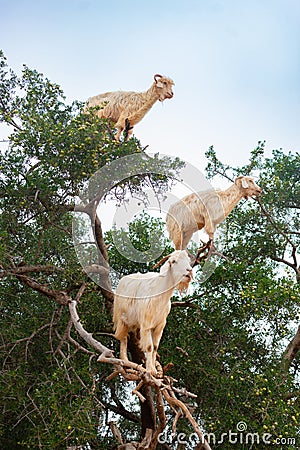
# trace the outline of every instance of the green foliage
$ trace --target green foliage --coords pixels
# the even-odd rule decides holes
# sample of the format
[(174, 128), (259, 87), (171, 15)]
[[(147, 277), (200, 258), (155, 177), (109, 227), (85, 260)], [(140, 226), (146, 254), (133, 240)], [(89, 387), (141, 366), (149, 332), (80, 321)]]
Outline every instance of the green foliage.
[[(151, 184), (160, 193), (167, 189), (172, 175), (182, 165), (177, 158), (158, 161), (158, 157), (149, 158), (135, 138), (118, 144), (114, 139), (114, 131), (109, 123), (96, 117), (93, 113), (83, 113), (81, 104), (77, 102), (67, 105), (61, 88), (36, 71), (24, 66), (20, 78), (8, 68), (4, 55), (0, 51), (0, 121), (9, 126), (10, 134), (8, 148), (0, 154), (0, 208), (1, 212), (0, 235), (0, 278), (1, 282), (0, 313), (1, 342), (0, 347), (1, 416), (0, 423), (0, 447), (10, 449), (37, 448), (64, 449), (68, 446), (89, 442), (92, 449), (105, 448), (114, 442), (109, 433), (107, 424), (101, 427), (111, 403), (109, 386), (104, 380), (112, 368), (96, 362), (96, 356), (71, 326), (68, 308), (58, 304), (54, 299), (28, 284), (28, 280), (53, 292), (65, 292), (73, 299), (84, 282), (85, 290), (78, 307), (83, 326), (105, 345), (115, 349), (115, 340), (111, 338), (112, 328), (111, 316), (99, 287), (87, 278), (78, 262), (72, 239), (72, 215), (76, 197), (87, 184), (87, 180), (97, 171), (113, 161), (117, 162), (127, 155), (142, 154), (149, 163), (147, 172), (116, 182), (109, 195), (119, 202), (131, 192), (142, 196), (145, 185)], [(154, 168), (161, 170), (151, 172), (151, 160)], [(23, 273), (22, 269), (32, 269)], [(99, 438), (99, 426), (102, 430)]]
[[(112, 229), (105, 234), (105, 240), (109, 250), (109, 259), (111, 267), (114, 271), (118, 281), (121, 276), (136, 272), (142, 273), (155, 270), (152, 268), (159, 259), (163, 256), (170, 253), (174, 250), (170, 245), (169, 241), (166, 237), (164, 224), (162, 223), (161, 219), (152, 217), (147, 213), (142, 212), (129, 223), (128, 232), (124, 229)], [(136, 256), (132, 253), (136, 250)]]
[[(11, 127), (8, 149), (0, 155), (0, 261), (1, 292), (0, 299), (0, 380), (1, 392), (0, 447), (19, 450), (28, 448), (65, 449), (69, 445), (89, 443), (91, 449), (112, 449), (116, 443), (106, 423), (112, 414), (117, 418), (122, 433), (128, 440), (137, 438), (141, 427), (137, 401), (128, 402), (128, 384), (119, 379), (105, 381), (112, 368), (97, 362), (93, 349), (86, 345), (71, 326), (68, 308), (26, 284), (26, 277), (50, 290), (65, 291), (74, 299), (84, 282), (85, 290), (78, 306), (83, 326), (105, 345), (118, 352), (118, 345), (112, 337), (112, 320), (104, 297), (96, 284), (86, 277), (77, 260), (71, 234), (72, 213), (76, 197), (92, 174), (113, 160), (122, 164), (122, 156), (139, 153), (147, 157), (139, 142), (134, 138), (125, 143), (116, 143), (111, 125), (91, 114), (83, 114), (79, 102), (67, 106), (61, 88), (25, 66), (21, 77), (16, 76), (7, 66), (4, 55), (0, 51), (0, 120)], [(231, 179), (240, 174), (255, 174), (264, 192), (260, 201), (240, 202), (220, 228), (218, 241), (229, 261), (221, 260), (211, 278), (200, 284), (201, 267), (197, 272), (190, 295), (183, 299), (173, 296), (176, 303), (169, 316), (159, 351), (162, 363), (174, 362), (174, 367), (170, 373), (183, 386), (198, 396), (195, 400), (189, 399), (201, 427), (219, 439), (222, 433), (235, 432), (238, 422), (245, 421), (248, 432), (272, 434), (272, 439), (299, 436), (299, 352), (295, 354), (288, 367), (284, 358), (288, 345), (294, 336), (299, 320), (299, 191), (300, 155), (275, 150), (270, 158), (264, 158), (264, 143), (260, 142), (250, 155), (249, 164), (243, 167), (231, 167), (220, 162), (212, 146), (207, 152), (209, 177), (220, 175)], [(172, 250), (162, 222), (143, 213), (130, 223), (129, 230), (111, 230), (105, 236), (115, 280), (122, 274), (151, 270), (155, 261)], [(153, 172), (129, 177), (113, 187), (107, 194), (119, 202), (131, 193), (143, 196), (143, 188), (151, 183), (156, 193), (161, 195), (168, 187), (170, 178), (182, 164), (176, 159), (159, 161), (153, 158)], [(132, 247), (148, 257), (140, 263), (125, 258)], [(181, 417), (176, 430), (188, 433), (193, 432)], [(28, 267), (43, 267), (22, 275), (11, 272)], [(232, 444), (225, 442), (211, 447), (231, 450)], [(249, 450), (249, 444), (238, 443), (235, 448)], [(250, 448), (257, 450), (268, 447), (261, 443)], [(173, 411), (167, 411), (168, 425)], [(286, 445), (287, 450), (296, 446)]]
[[(300, 286), (286, 255), (281, 262), (275, 259), (280, 250), (286, 252), (291, 244), (285, 235), (288, 231), (294, 245), (298, 245), (298, 223), (297, 205), (299, 184), (299, 156), (275, 151), (272, 158), (263, 158), (261, 144), (251, 155), (249, 166), (241, 168), (224, 167), (214, 154), (219, 173), (231, 179), (240, 174), (250, 173), (254, 169), (259, 176), (257, 183), (263, 187), (264, 193), (260, 204), (252, 199), (237, 206), (219, 229), (218, 242), (229, 261), (221, 260), (212, 276), (204, 283), (199, 283), (201, 268), (197, 268), (197, 275), (190, 295), (183, 299), (182, 307), (178, 306), (178, 296), (173, 297), (177, 306), (172, 308), (159, 350), (162, 364), (174, 363), (174, 367), (170, 373), (182, 386), (197, 394), (197, 401), (190, 401), (199, 422), (207, 433), (213, 433), (217, 443), (224, 432), (228, 434), (219, 448), (232, 448), (232, 443), (228, 442), (229, 429), (235, 434), (238, 422), (245, 422), (249, 433), (256, 433), (260, 438), (260, 442), (254, 441), (253, 449), (269, 448), (262, 441), (264, 435), (272, 443), (287, 442), (288, 437), (296, 440), (285, 446), (291, 450), (298, 441), (299, 407), (299, 355), (296, 354), (287, 373), (284, 357), (288, 344), (292, 341), (300, 319), (299, 310)], [(128, 235), (138, 249), (147, 251), (156, 226), (158, 230), (164, 229), (164, 224), (145, 215), (130, 224)], [(117, 250), (125, 240), (123, 231), (117, 233), (112, 231), (107, 234), (110, 256), (116, 266), (122, 267), (122, 273), (149, 270), (149, 266), (126, 261)], [(194, 431), (181, 419), (177, 426), (177, 431), (191, 435)], [(238, 448), (245, 450), (249, 448), (245, 432)], [(276, 186), (270, 182), (278, 177), (282, 179), (281, 184)], [(287, 169), (287, 179), (282, 170), (283, 164)], [(165, 435), (170, 439), (172, 434), (170, 429)], [(168, 243), (162, 238), (162, 243), (167, 247)], [(267, 215), (260, 209), (262, 205)], [(171, 248), (166, 248), (165, 255)]]
[[(284, 278), (279, 279), (273, 271), (257, 263), (251, 265), (235, 262), (221, 264), (210, 279), (202, 287), (195, 283), (193, 295), (193, 307), (172, 309), (161, 345), (160, 354), (164, 362), (172, 361), (175, 365), (172, 375), (190, 390), (198, 395), (197, 404), (198, 418), (204, 422), (204, 427), (208, 432), (215, 433), (218, 438), (229, 430), (236, 432), (236, 427), (239, 422), (246, 422), (248, 432), (257, 433), (261, 436), (265, 433), (272, 433), (272, 440), (281, 435), (285, 437), (297, 437), (300, 413), (297, 397), (289, 399), (289, 392), (297, 392), (299, 385), (298, 375), (296, 371), (287, 376), (284, 370), (282, 358), (287, 343), (293, 336), (295, 323), (300, 320), (298, 305), (300, 293), (299, 286)], [(264, 448), (262, 445), (254, 448)], [(225, 445), (221, 448), (230, 448)]]

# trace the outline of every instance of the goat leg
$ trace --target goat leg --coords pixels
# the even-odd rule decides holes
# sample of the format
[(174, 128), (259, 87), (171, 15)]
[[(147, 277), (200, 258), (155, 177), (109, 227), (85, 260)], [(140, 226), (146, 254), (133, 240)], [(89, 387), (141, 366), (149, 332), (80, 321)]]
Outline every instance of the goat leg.
[[(205, 252), (210, 249), (210, 246), (211, 240), (207, 243), (205, 244), (197, 250), (197, 251), (194, 262), (193, 261), (192, 267), (193, 267), (200, 264), (202, 260), (206, 259), (208, 256), (209, 252)], [(204, 254), (201, 256), (199, 255)]]
[(124, 139), (126, 142), (129, 138), (131, 134), (131, 132), (129, 136), (129, 131), (133, 129), (133, 126), (131, 126), (129, 121), (127, 117), (125, 120), (125, 127), (123, 133)]
[(209, 239), (209, 240), (206, 245), (208, 249), (207, 257), (209, 257), (213, 255), (216, 251), (216, 250), (213, 239)]

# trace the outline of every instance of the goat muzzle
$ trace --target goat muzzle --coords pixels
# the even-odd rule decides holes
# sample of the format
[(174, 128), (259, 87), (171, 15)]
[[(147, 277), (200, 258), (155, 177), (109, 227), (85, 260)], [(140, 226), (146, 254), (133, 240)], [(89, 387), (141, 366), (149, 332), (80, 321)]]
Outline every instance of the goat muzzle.
[(162, 94), (159, 98), (159, 101), (162, 102), (166, 99), (170, 99), (172, 98), (174, 94), (172, 93), (166, 93)]
[(193, 279), (193, 275), (192, 271), (189, 271), (189, 272), (185, 274), (185, 276), (189, 281), (189, 282)]
[[(250, 197), (255, 197), (259, 198), (261, 196), (262, 192), (262, 190), (260, 189), (256, 189), (251, 195), (250, 193)], [(248, 199), (248, 196), (245, 196), (246, 199)]]

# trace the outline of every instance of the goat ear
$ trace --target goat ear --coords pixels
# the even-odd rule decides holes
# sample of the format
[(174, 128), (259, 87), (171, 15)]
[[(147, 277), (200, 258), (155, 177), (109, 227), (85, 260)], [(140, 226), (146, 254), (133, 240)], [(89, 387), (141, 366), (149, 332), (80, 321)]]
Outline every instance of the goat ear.
[(170, 256), (170, 255), (171, 254), (167, 255), (164, 257), (151, 268), (156, 268), (163, 264)]
[(157, 87), (159, 88), (163, 88), (163, 83), (161, 81), (157, 81), (156, 84)]
[(246, 189), (246, 188), (250, 187), (249, 186), (247, 182), (243, 177), (242, 179), (242, 187)]

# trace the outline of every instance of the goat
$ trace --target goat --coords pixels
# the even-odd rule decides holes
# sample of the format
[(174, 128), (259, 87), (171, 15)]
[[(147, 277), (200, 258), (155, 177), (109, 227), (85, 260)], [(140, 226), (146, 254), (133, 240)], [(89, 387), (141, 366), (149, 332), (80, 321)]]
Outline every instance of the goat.
[(158, 74), (154, 75), (154, 82), (146, 92), (137, 92), (131, 91), (127, 92), (123, 91), (109, 92), (97, 95), (88, 99), (85, 109), (93, 107), (100, 106), (100, 109), (96, 113), (98, 117), (108, 118), (115, 123), (115, 126), (118, 130), (116, 136), (116, 140), (120, 141), (120, 137), (123, 130), (127, 131), (126, 141), (128, 140), (133, 131), (133, 127), (140, 121), (151, 108), (157, 100), (164, 101), (166, 98), (171, 99), (173, 95), (172, 87), (174, 83), (171, 79)]
[(212, 249), (214, 236), (217, 225), (224, 221), (229, 214), (242, 198), (248, 199), (248, 197), (259, 196), (261, 193), (261, 188), (255, 183), (253, 178), (249, 176), (239, 176), (231, 186), (224, 191), (213, 189), (190, 194), (186, 196), (182, 199), (170, 206), (166, 219), (166, 224), (170, 239), (173, 241), (176, 249), (186, 249), (189, 242), (194, 232), (204, 229), (209, 237), (209, 245)]
[(145, 353), (146, 365), (146, 370), (156, 376), (156, 370), (155, 366), (157, 351), (171, 306), (170, 299), (174, 291), (175, 287), (186, 290), (192, 278), (192, 268), (190, 264), (190, 259), (186, 250), (179, 250), (172, 253), (161, 260), (159, 264), (164, 263), (160, 268), (160, 272), (136, 273), (125, 276), (121, 278), (116, 290), (114, 302), (113, 317), (115, 336), (120, 342), (120, 358), (128, 362), (127, 351), (127, 340), (129, 332), (140, 329), (140, 348)]

